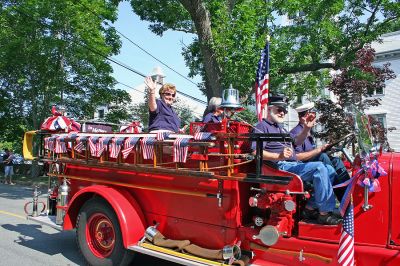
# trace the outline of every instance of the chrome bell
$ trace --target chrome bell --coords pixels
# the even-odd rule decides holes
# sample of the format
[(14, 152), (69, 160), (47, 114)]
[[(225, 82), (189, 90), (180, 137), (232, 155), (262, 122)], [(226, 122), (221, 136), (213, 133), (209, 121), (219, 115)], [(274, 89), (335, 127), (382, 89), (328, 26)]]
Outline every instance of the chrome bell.
[(237, 89), (233, 89), (232, 85), (231, 84), (229, 89), (225, 89), (222, 94), (222, 102), (220, 106), (222, 108), (232, 108), (236, 109), (237, 108), (241, 108), (241, 106), (239, 98), (239, 92)]

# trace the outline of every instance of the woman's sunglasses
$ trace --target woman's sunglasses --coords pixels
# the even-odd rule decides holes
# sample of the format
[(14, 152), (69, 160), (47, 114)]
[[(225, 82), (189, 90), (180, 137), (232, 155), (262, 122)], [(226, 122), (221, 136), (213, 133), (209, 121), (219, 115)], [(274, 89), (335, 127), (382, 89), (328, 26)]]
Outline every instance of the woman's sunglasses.
[(170, 96), (175, 97), (176, 95), (176, 93), (171, 94), (173, 93), (163, 93), (163, 95), (168, 96)]

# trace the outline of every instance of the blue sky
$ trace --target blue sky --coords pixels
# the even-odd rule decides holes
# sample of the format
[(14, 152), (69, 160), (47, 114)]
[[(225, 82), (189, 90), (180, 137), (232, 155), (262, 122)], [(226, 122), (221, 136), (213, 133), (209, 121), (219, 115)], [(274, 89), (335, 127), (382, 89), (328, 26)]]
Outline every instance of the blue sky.
[[(118, 31), (126, 36), (138, 45), (179, 73), (186, 77), (189, 71), (185, 64), (183, 57), (181, 54), (182, 48), (182, 42), (187, 45), (191, 43), (194, 35), (181, 32), (168, 31), (161, 37), (154, 34), (148, 28), (149, 22), (141, 21), (138, 16), (133, 13), (130, 4), (126, 2), (122, 2), (119, 7), (119, 15), (118, 19), (114, 25)], [(122, 43), (122, 47), (119, 55), (112, 57), (119, 61), (144, 74), (149, 74), (155, 66), (161, 66), (166, 76), (165, 81), (175, 84), (178, 90), (191, 95), (202, 100), (206, 100), (206, 98), (195, 85), (178, 75), (144, 52), (125, 38), (121, 37)], [(118, 81), (130, 86), (135, 87), (143, 82), (144, 78), (116, 64), (112, 63), (114, 71), (114, 78)], [(130, 90), (120, 84), (117, 84), (115, 87)], [(191, 80), (196, 83), (200, 81), (200, 77)]]

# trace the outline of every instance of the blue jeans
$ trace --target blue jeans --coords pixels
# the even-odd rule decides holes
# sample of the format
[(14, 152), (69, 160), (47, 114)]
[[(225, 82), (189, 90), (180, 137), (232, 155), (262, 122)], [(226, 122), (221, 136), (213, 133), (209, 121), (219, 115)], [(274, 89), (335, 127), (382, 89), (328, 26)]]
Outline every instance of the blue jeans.
[[(337, 174), (337, 178), (334, 181), (333, 185), (339, 184), (344, 182), (351, 178), (350, 177), (341, 159), (337, 157), (331, 157), (326, 154), (327, 153), (322, 153), (317, 156), (311, 159), (310, 161), (320, 161), (326, 165), (328, 165), (332, 166), (335, 170)], [(335, 193), (339, 201), (342, 199), (346, 188), (345, 187), (343, 188), (339, 188), (335, 189)]]
[(277, 163), (280, 170), (287, 171), (299, 175), (303, 181), (312, 181), (314, 188), (314, 195), (310, 199), (307, 204), (309, 206), (313, 208), (318, 208), (322, 212), (329, 212), (334, 210), (335, 206), (335, 194), (333, 193), (332, 184), (337, 176), (333, 166), (325, 165), (321, 162), (306, 162), (308, 163), (297, 162), (281, 161)]

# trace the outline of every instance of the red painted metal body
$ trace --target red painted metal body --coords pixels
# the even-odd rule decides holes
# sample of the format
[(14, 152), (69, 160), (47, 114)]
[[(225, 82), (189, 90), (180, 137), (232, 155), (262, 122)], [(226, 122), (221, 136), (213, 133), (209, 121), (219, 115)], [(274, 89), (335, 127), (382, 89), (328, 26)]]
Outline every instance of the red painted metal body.
[[(255, 166), (251, 164), (234, 168), (231, 175), (216, 174), (211, 176), (204, 174), (193, 175), (188, 172), (170, 171), (166, 172), (154, 170), (132, 169), (75, 163), (70, 161), (66, 163), (65, 176), (69, 177), (71, 184), (70, 201), (64, 221), (64, 229), (74, 228), (79, 210), (85, 201), (94, 196), (102, 197), (111, 205), (117, 215), (122, 230), (124, 247), (134, 245), (143, 235), (146, 227), (157, 224), (157, 229), (169, 239), (187, 239), (199, 246), (212, 249), (220, 249), (226, 245), (232, 245), (241, 240), (243, 249), (254, 251), (255, 256), (252, 262), (256, 265), (337, 265), (337, 252), (341, 226), (325, 226), (301, 222), (299, 218), (299, 209), (305, 203), (304, 195), (294, 194), (304, 192), (304, 186), (299, 176), (267, 167), (263, 168), (263, 175), (270, 176), (277, 180), (290, 180), (286, 183), (271, 183), (245, 177), (248, 172), (254, 172)], [(356, 265), (400, 265), (400, 194), (396, 192), (400, 187), (400, 154), (389, 153), (379, 156), (380, 165), (387, 171), (388, 175), (380, 178), (382, 192), (369, 193), (369, 203), (374, 207), (366, 212), (362, 208), (364, 190), (358, 185), (354, 192), (355, 238), (355, 257)], [(266, 225), (275, 226), (281, 235), (275, 245), (269, 247), (253, 237), (259, 234), (261, 227), (254, 226), (253, 218), (256, 214), (266, 217)], [(249, 144), (242, 140), (236, 143), (235, 153), (244, 153)], [(217, 140), (217, 151), (226, 151), (226, 140)], [(227, 161), (227, 157), (210, 160), (209, 166), (217, 165), (221, 161)], [(283, 204), (287, 201), (294, 201), (294, 210), (286, 210)], [(248, 205), (250, 197), (257, 197), (257, 207)], [(195, 162), (188, 162), (186, 166), (191, 167)], [(203, 160), (205, 156), (196, 156)]]

